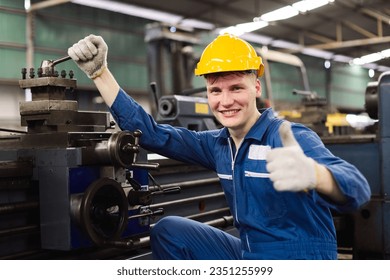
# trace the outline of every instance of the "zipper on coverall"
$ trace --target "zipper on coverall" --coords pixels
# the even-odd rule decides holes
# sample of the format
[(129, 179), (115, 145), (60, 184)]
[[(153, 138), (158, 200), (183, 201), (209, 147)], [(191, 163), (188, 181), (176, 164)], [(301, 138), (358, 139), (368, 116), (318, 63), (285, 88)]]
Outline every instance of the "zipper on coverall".
[[(240, 222), (238, 218), (237, 205), (237, 196), (234, 175), (235, 160), (242, 143), (242, 141), (236, 149), (236, 151), (234, 155), (233, 156), (233, 151), (232, 147), (231, 138), (228, 138), (228, 141), (230, 150), (232, 165), (231, 163), (232, 175), (232, 181), (234, 196), (234, 206), (235, 211), (234, 216), (235, 214), (237, 224), (241, 223)], [(249, 252), (251, 252), (250, 246), (249, 243), (248, 236), (245, 232), (245, 238), (247, 246)]]

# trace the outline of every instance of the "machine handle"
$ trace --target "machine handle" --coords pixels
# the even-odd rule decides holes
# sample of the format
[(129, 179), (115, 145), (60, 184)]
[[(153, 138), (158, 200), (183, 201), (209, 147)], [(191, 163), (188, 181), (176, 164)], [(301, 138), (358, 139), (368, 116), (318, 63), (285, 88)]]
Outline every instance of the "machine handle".
[(130, 216), (129, 215), (128, 220), (132, 219), (145, 217), (160, 216), (164, 214), (164, 210), (163, 208), (159, 208), (155, 210), (154, 211), (150, 210), (144, 213), (139, 214)]
[(175, 187), (165, 188), (158, 191), (155, 191), (151, 193), (152, 195), (169, 194), (177, 194), (181, 192), (181, 188), (182, 187), (179, 186)]
[(131, 164), (131, 168), (132, 167), (147, 169), (157, 169), (159, 168), (159, 164), (157, 163), (145, 163), (135, 162)]
[(53, 66), (60, 63), (64, 62), (71, 59), (71, 57), (69, 56), (65, 56), (65, 57), (52, 61), (52, 66)]

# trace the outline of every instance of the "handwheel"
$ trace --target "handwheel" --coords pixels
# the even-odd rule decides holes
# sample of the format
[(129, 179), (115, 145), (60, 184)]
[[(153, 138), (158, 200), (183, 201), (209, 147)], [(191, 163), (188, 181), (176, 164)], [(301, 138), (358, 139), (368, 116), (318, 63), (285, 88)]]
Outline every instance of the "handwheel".
[(128, 203), (125, 193), (119, 183), (112, 179), (106, 178), (102, 178), (93, 182), (86, 190), (82, 198), (80, 208), (80, 223), (93, 242), (98, 245), (103, 245), (111, 241), (119, 239), (128, 223)]

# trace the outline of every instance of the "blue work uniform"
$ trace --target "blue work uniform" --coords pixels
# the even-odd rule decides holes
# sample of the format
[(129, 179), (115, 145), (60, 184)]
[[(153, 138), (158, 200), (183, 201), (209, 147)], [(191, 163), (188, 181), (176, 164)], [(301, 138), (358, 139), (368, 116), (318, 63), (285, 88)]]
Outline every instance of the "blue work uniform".
[(283, 146), (277, 129), (283, 120), (275, 117), (272, 109), (265, 110), (247, 134), (239, 147), (235, 147), (227, 128), (198, 132), (163, 124), (158, 124), (144, 111), (142, 107), (121, 89), (110, 110), (120, 129), (133, 131), (139, 128), (142, 132), (140, 143), (145, 149), (173, 159), (203, 166), (216, 172), (218, 176), (239, 233), (239, 239), (204, 224), (178, 217), (171, 218), (167, 217), (159, 221), (151, 232), (151, 244), (155, 258), (198, 259), (337, 259), (336, 233), (330, 209), (342, 212), (355, 210), (370, 199), (371, 192), (367, 180), (354, 166), (332, 154), (324, 145), (316, 133), (304, 126), (296, 123), (291, 124), (293, 133), (306, 155), (328, 168), (348, 202), (341, 205), (334, 204), (314, 190), (306, 192), (279, 192), (275, 190), (266, 167), (265, 155), (270, 149)]

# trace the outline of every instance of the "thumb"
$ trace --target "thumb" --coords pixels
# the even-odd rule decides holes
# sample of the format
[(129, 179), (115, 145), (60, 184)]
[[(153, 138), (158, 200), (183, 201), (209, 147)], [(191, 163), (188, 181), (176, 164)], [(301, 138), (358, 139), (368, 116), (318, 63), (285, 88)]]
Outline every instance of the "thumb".
[(291, 123), (287, 121), (283, 121), (279, 128), (279, 133), (281, 138), (282, 144), (285, 147), (291, 147), (296, 146), (300, 147), (293, 134), (291, 127)]

